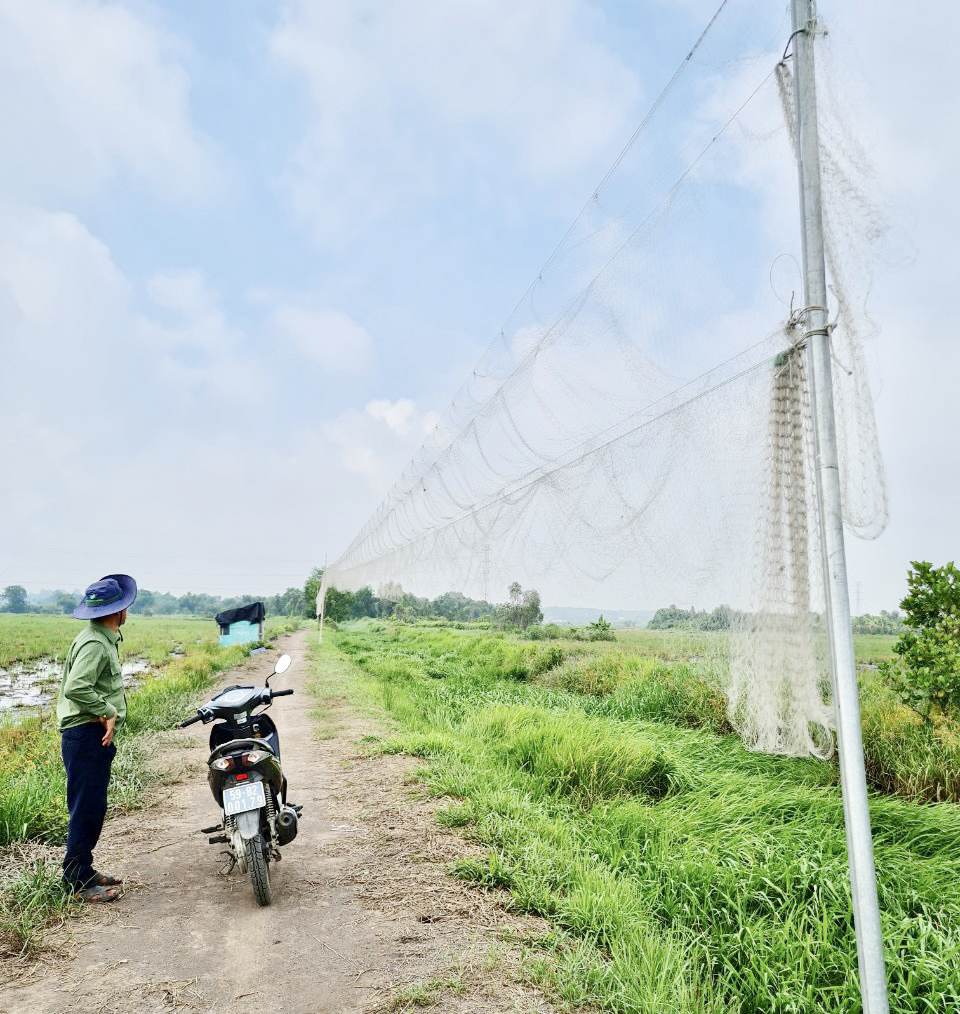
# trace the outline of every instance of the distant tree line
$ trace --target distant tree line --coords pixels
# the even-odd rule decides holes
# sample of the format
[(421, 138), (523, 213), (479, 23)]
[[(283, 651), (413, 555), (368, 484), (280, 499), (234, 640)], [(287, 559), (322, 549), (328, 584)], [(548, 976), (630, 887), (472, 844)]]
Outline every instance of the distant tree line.
[(710, 611), (698, 611), (692, 608), (687, 610), (672, 605), (665, 608), (658, 609), (654, 616), (647, 624), (647, 629), (682, 629), (706, 631), (728, 630), (743, 619), (746, 615), (726, 605), (721, 605)]
[[(398, 583), (385, 583), (376, 595), (369, 586), (353, 592), (327, 588), (325, 615), (336, 622), (365, 617), (393, 618), (407, 622), (432, 618), (458, 622), (488, 621), (494, 627), (536, 631), (543, 619), (539, 593), (532, 589), (524, 591), (516, 581), (510, 586), (508, 602), (498, 604), (472, 599), (458, 592), (447, 592), (433, 599), (421, 598), (403, 590)], [(322, 568), (313, 568), (302, 589), (291, 587), (278, 594), (265, 596), (247, 595), (223, 597), (202, 593), (173, 594), (141, 589), (130, 613), (148, 615), (191, 615), (211, 618), (219, 612), (255, 601), (263, 601), (267, 615), (316, 617), (316, 602), (323, 575)], [(710, 611), (671, 606), (659, 609), (647, 625), (648, 629), (726, 630), (745, 621), (748, 615), (723, 604)], [(58, 589), (32, 601), (22, 585), (7, 585), (0, 596), (0, 612), (70, 615), (79, 603), (78, 595)], [(882, 611), (877, 615), (866, 614), (852, 618), (853, 633), (901, 635), (907, 630), (901, 611)]]
[[(364, 617), (380, 617), (411, 621), (428, 618), (440, 618), (455, 622), (468, 622), (488, 619), (495, 625), (525, 628), (542, 619), (537, 592), (521, 593), (499, 607), (485, 601), (471, 599), (457, 592), (447, 592), (434, 599), (421, 598), (403, 590), (398, 583), (386, 583), (376, 595), (368, 586), (353, 592), (327, 588), (325, 616), (337, 622)], [(314, 568), (302, 589), (293, 587), (280, 594), (263, 596), (247, 595), (224, 597), (203, 593), (174, 594), (141, 588), (129, 612), (136, 615), (187, 615), (212, 618), (219, 612), (255, 601), (264, 601), (266, 615), (316, 617), (316, 602), (323, 575), (322, 568)], [(4, 589), (0, 603), (0, 611), (17, 613), (72, 614), (80, 600), (78, 595), (60, 590), (49, 593), (41, 600), (30, 601), (24, 587), (11, 584)]]
[[(270, 596), (258, 596), (254, 595), (223, 597), (202, 593), (189, 593), (179, 596), (141, 588), (129, 613), (144, 615), (190, 615), (211, 618), (221, 611), (255, 601), (264, 601), (266, 614), (273, 615), (300, 616), (306, 614), (304, 591), (298, 588), (289, 588), (283, 593)], [(4, 589), (0, 608), (3, 612), (71, 615), (81, 599), (75, 594), (58, 590), (51, 592), (40, 601), (30, 601), (23, 586), (13, 585)]]
[(154, 615), (190, 615), (213, 618), (219, 612), (257, 601), (263, 601), (266, 615), (302, 616), (305, 612), (304, 594), (302, 589), (292, 587), (281, 593), (273, 595), (247, 595), (224, 597), (203, 593), (189, 593), (179, 596), (140, 588), (136, 601), (130, 609), (131, 614)]
[[(647, 625), (647, 629), (682, 629), (700, 631), (717, 631), (746, 626), (750, 615), (723, 604), (711, 611), (679, 608), (672, 605), (658, 610)], [(906, 629), (903, 616), (898, 610), (882, 611), (878, 616), (867, 614), (851, 618), (853, 634), (878, 634), (901, 635)]]
[(853, 632), (856, 634), (875, 634), (900, 635), (906, 632), (907, 628), (904, 615), (897, 610), (889, 611), (882, 610), (879, 615), (866, 614), (852, 618)]
[[(492, 627), (526, 630), (542, 623), (543, 616), (539, 593), (533, 589), (524, 591), (516, 581), (509, 587), (509, 601), (499, 604), (470, 598), (459, 592), (446, 592), (433, 599), (417, 596), (404, 590), (399, 583), (388, 582), (381, 585), (376, 595), (368, 585), (354, 592), (327, 587), (324, 600), (324, 617), (336, 622), (367, 617), (390, 618), (406, 622), (428, 619), (442, 619), (452, 622), (469, 622), (488, 621)], [(309, 604), (308, 615), (316, 617), (316, 604), (323, 573), (322, 568), (315, 568), (305, 586), (304, 597)]]
[[(324, 617), (336, 622), (367, 617), (391, 618), (407, 622), (430, 618), (445, 619), (452, 622), (472, 622), (493, 617), (496, 607), (489, 602), (471, 599), (457, 592), (447, 592), (433, 599), (421, 598), (403, 590), (399, 584), (387, 583), (380, 587), (378, 595), (368, 586), (353, 592), (330, 588), (325, 593)], [(315, 617), (316, 595), (314, 591), (309, 614)]]

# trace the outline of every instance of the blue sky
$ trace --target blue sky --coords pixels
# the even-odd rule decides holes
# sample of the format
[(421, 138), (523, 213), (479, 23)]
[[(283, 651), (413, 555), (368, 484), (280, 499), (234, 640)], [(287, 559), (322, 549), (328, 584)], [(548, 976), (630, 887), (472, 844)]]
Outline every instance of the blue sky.
[[(76, 588), (111, 570), (129, 571), (146, 587), (175, 591), (274, 592), (302, 581), (310, 567), (338, 554), (378, 503), (509, 314), (717, 6), (717, 1), (493, 0), (355, 2), (252, 0), (228, 4), (133, 0), (0, 0), (0, 135), (0, 347), (5, 363), (0, 419), (8, 485), (0, 542), (0, 584)], [(907, 24), (891, 5), (821, 3), (831, 30), (849, 40), (859, 110), (869, 125), (874, 161), (910, 255), (886, 272), (871, 301), (883, 333), (875, 345), (878, 416), (892, 503), (891, 524), (881, 541), (850, 547), (855, 608), (891, 608), (902, 595), (906, 564), (912, 558), (953, 559), (958, 502), (952, 405), (958, 360), (951, 303), (956, 250), (958, 131), (954, 93), (936, 41), (955, 37), (960, 16), (952, 3), (932, 3)], [(785, 4), (763, 7), (775, 42)]]

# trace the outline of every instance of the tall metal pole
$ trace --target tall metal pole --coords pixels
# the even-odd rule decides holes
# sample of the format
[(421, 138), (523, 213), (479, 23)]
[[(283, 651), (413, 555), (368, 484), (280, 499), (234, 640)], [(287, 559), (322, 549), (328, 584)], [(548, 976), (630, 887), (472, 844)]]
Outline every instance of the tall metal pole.
[(832, 381), (830, 332), (828, 320), (814, 58), (817, 23), (814, 0), (793, 0), (794, 70), (800, 198), (802, 223), (805, 317), (808, 374), (810, 379), (819, 514), (839, 758), (863, 1010), (865, 1014), (889, 1014), (880, 917), (865, 771), (845, 555), (838, 452)]

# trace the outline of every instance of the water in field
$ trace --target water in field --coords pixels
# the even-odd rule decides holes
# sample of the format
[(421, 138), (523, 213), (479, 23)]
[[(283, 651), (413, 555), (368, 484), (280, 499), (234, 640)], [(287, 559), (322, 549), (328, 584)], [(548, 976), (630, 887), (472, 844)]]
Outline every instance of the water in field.
[[(25, 707), (45, 707), (55, 700), (62, 671), (62, 661), (47, 657), (28, 665), (19, 664), (6, 669), (0, 669), (0, 712)], [(122, 669), (124, 685), (129, 687), (140, 683), (143, 674), (150, 669), (144, 660), (134, 659), (123, 664)]]

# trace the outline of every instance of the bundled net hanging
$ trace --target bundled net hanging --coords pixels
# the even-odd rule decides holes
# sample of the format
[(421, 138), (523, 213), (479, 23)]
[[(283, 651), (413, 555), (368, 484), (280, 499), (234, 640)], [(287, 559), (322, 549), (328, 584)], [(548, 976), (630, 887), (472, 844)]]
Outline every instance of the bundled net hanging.
[[(790, 22), (785, 13), (745, 0), (723, 7), (394, 487), (324, 578), (327, 585), (346, 590), (397, 584), (422, 597), (454, 591), (489, 600), (503, 598), (511, 581), (540, 590), (542, 601), (650, 610), (673, 604), (704, 609), (729, 605), (732, 628), (714, 641), (733, 720), (749, 746), (771, 752), (826, 755), (832, 750), (832, 714), (824, 656), (823, 599), (801, 293), (799, 235), (788, 72), (778, 64)], [(834, 371), (847, 520), (855, 534), (875, 536), (886, 522), (886, 500), (863, 352), (870, 329), (863, 310), (873, 249), (883, 232), (865, 192), (859, 154), (838, 124), (822, 127), (829, 272), (835, 304)]]

